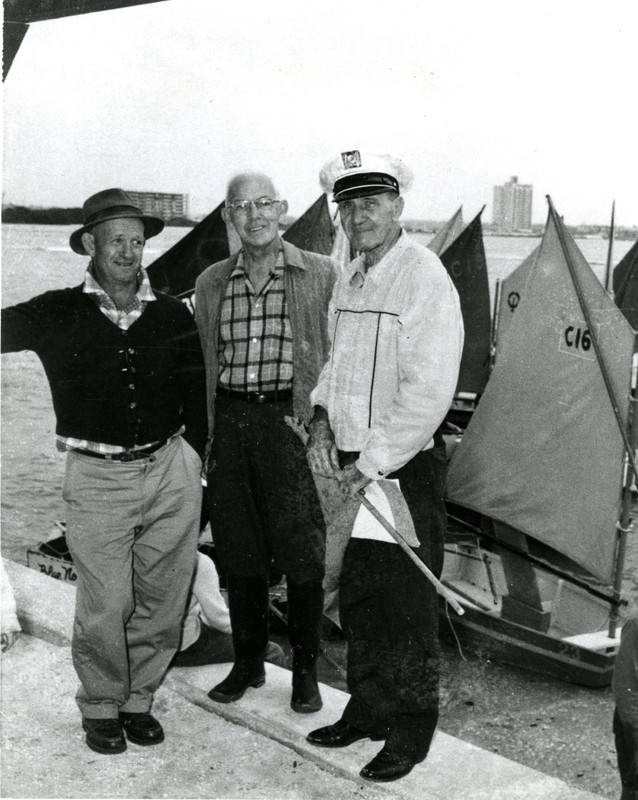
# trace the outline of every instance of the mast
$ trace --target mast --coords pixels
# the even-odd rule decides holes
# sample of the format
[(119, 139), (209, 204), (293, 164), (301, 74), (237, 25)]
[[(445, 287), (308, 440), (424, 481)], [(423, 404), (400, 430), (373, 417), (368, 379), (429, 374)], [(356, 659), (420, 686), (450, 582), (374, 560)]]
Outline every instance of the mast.
[(609, 241), (606, 266), (605, 279), (604, 285), (606, 291), (610, 294), (612, 294), (611, 282), (612, 280), (612, 268), (611, 270), (615, 224), (615, 199), (612, 203), (611, 222), (609, 232)]
[(489, 371), (491, 372), (494, 366), (496, 358), (496, 353), (498, 330), (500, 315), (500, 305), (502, 286), (502, 279), (496, 279), (495, 291), (494, 308), (492, 319), (491, 341), (490, 348), (490, 358)]
[[(594, 325), (580, 285), (576, 277), (566, 242), (565, 233), (562, 227), (563, 223), (561, 218), (561, 224), (556, 226), (558, 236), (578, 299), (579, 303), (589, 331), (591, 340), (604, 383), (612, 406), (618, 427), (624, 442), (627, 457), (631, 463), (634, 473), (638, 474), (638, 469), (636, 465), (636, 449), (629, 443), (628, 433), (620, 414), (619, 405), (612, 387), (606, 363), (602, 357)], [(549, 195), (546, 195), (551, 215), (558, 216)], [(634, 353), (636, 352), (634, 342)]]
[[(612, 606), (610, 614), (608, 634), (611, 639), (615, 638), (619, 617), (619, 605), (621, 598), (622, 581), (625, 556), (627, 535), (629, 527), (632, 502), (632, 489), (636, 483), (637, 475), (635, 469), (635, 462), (630, 460), (628, 452), (625, 451), (624, 459), (622, 504), (620, 520), (617, 525), (617, 541), (614, 572), (613, 594), (616, 601)], [(634, 454), (638, 445), (638, 413), (637, 409), (638, 399), (637, 390), (638, 368), (638, 338), (634, 343), (634, 353), (632, 365), (630, 400), (628, 419), (629, 442)]]

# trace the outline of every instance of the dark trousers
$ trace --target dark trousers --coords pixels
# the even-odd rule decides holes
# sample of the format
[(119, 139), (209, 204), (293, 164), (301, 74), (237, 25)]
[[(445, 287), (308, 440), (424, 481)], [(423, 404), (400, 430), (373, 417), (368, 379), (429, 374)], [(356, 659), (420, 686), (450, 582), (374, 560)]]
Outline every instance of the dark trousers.
[[(343, 719), (368, 732), (386, 736), (388, 745), (398, 752), (418, 758), (427, 754), (438, 720), (440, 658), (438, 640), (438, 604), (435, 590), (396, 544), (356, 538), (350, 540), (346, 551), (340, 585), (340, 617), (348, 645), (347, 678), (351, 697), (343, 713)], [(416, 551), (437, 576), (441, 574), (446, 517), (443, 496), (446, 467), (444, 451), (439, 445), (431, 450), (419, 453), (405, 467), (388, 477), (398, 479), (410, 511), (421, 546)]]
[(250, 403), (220, 395), (216, 402), (216, 419), (208, 479), (208, 495), (213, 539), (223, 573), (247, 577), (266, 574), (271, 564), (297, 584), (322, 580), (324, 572), (325, 542), (325, 526), (315, 486), (301, 441), (283, 418), (292, 413), (292, 402), (265, 404)]
[(623, 800), (625, 797), (638, 800), (638, 730), (635, 724), (623, 719), (618, 710), (614, 710), (613, 727), (618, 764), (623, 790)]

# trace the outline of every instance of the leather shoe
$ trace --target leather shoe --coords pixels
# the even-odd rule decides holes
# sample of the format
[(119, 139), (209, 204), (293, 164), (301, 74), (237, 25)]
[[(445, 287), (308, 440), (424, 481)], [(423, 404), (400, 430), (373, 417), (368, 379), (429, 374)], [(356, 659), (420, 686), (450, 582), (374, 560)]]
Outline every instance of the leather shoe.
[(295, 672), (293, 669), (291, 707), (296, 713), (313, 713), (319, 711), (322, 707), (323, 703), (315, 676), (311, 671), (303, 670)]
[(376, 782), (387, 782), (399, 779), (407, 775), (413, 768), (418, 763), (424, 760), (424, 757), (418, 758), (417, 757), (398, 753), (386, 746), (358, 773), (362, 778)]
[(119, 717), (123, 728), (129, 740), (134, 743), (143, 746), (159, 744), (164, 741), (164, 732), (162, 727), (158, 720), (149, 713), (120, 712)]
[(118, 754), (124, 752), (127, 748), (127, 744), (119, 720), (111, 718), (100, 718), (96, 719), (92, 718), (83, 718), (82, 724), (83, 729), (86, 733), (86, 742), (89, 748), (96, 752), (103, 754)]
[(208, 692), (208, 697), (218, 702), (227, 703), (233, 702), (239, 700), (245, 693), (249, 687), (257, 688), (261, 686), (265, 683), (265, 671), (263, 661), (254, 666), (240, 663), (236, 661), (228, 676), (220, 683)]
[(310, 732), (305, 739), (316, 746), (331, 748), (336, 748), (345, 747), (359, 740), (368, 738), (374, 741), (383, 740), (383, 736), (370, 734), (352, 725), (345, 720), (341, 719), (334, 724), (320, 728)]

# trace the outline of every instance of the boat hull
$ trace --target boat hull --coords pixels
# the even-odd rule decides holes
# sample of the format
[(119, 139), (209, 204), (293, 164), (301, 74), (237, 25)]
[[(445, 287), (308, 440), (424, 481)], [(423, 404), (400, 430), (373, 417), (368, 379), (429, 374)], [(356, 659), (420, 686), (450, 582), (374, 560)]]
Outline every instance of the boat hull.
[(615, 648), (608, 652), (594, 651), (551, 636), (475, 608), (465, 606), (465, 613), (462, 617), (449, 612), (444, 599), (440, 597), (440, 637), (455, 643), (457, 636), (460, 643), (472, 651), (495, 661), (556, 678), (568, 682), (594, 688), (606, 687), (611, 683), (615, 658)]

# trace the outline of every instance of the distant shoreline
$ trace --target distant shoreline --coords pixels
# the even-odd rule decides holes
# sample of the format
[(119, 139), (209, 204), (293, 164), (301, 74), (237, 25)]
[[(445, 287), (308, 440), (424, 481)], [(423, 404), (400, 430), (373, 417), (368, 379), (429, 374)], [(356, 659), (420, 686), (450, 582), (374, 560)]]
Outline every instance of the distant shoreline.
[[(1, 220), (3, 224), (72, 225), (82, 226), (83, 221), (81, 208), (35, 208), (19, 206), (7, 206), (2, 209)], [(544, 224), (535, 224), (530, 231), (511, 231), (493, 230), (490, 223), (483, 224), (484, 236), (499, 237), (541, 238), (544, 228)], [(409, 233), (433, 236), (448, 221), (418, 220), (403, 220), (404, 227)], [(585, 238), (608, 239), (609, 230), (607, 225), (589, 225), (571, 226), (566, 226), (574, 238)], [(638, 238), (638, 226), (615, 228), (614, 240), (634, 240)], [(166, 220), (167, 227), (176, 227), (193, 228), (201, 221), (181, 217)], [(283, 228), (284, 230), (292, 224), (296, 218), (287, 216)]]

